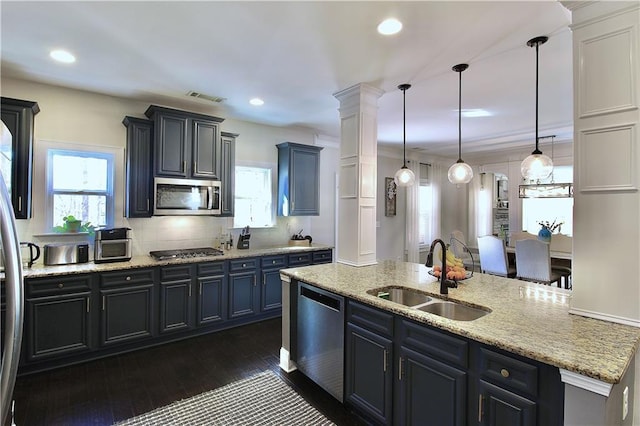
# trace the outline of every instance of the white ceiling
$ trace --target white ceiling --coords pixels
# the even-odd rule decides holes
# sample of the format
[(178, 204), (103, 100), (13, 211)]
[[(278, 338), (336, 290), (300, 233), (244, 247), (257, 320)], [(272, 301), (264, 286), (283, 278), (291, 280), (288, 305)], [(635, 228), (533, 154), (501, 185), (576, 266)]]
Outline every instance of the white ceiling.
[[(471, 67), (462, 74), (462, 108), (469, 109), (481, 108), (494, 114), (490, 117), (462, 118), (463, 154), (513, 147), (533, 146), (535, 126), (535, 50), (525, 43), (534, 36), (547, 35), (550, 41), (540, 47), (539, 94), (540, 98), (539, 135), (557, 134), (556, 142), (572, 140), (572, 43), (569, 12), (557, 1), (385, 2), (308, 2), (219, 2), (4, 2), (0, 3), (1, 25), (1, 75), (203, 111), (209, 109), (216, 115), (279, 126), (298, 125), (313, 129), (317, 134), (339, 137), (339, 103), (332, 94), (358, 83), (368, 83), (387, 92), (379, 99), (378, 134), (379, 143), (402, 144), (402, 92), (396, 88), (401, 83), (413, 84), (406, 94), (407, 148), (418, 148), (434, 154), (457, 156), (458, 122), (458, 74), (450, 69), (455, 64), (468, 63)], [(403, 31), (391, 37), (378, 35), (376, 25), (386, 17), (395, 17), (404, 23)], [(76, 54), (77, 62), (71, 66), (52, 63), (47, 53), (53, 48), (65, 48)], [(190, 90), (227, 99), (218, 105), (185, 96)], [(248, 100), (256, 95), (266, 100), (260, 108), (249, 105)]]

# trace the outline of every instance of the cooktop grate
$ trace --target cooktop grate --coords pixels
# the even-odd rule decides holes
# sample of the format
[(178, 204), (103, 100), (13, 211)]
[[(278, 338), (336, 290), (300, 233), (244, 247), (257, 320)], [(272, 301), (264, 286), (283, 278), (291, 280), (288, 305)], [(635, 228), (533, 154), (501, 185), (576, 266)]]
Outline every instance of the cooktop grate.
[(149, 252), (150, 256), (157, 260), (180, 259), (197, 258), (201, 257), (218, 256), (224, 254), (221, 250), (210, 247), (204, 247), (200, 248), (194, 248), (170, 250), (154, 251)]

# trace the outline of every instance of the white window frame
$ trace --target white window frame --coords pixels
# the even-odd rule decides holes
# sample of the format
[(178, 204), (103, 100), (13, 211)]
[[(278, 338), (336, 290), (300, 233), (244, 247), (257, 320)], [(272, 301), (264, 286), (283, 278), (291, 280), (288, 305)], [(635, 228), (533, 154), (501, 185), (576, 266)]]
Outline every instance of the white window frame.
[(235, 180), (236, 186), (234, 196), (234, 210), (235, 212), (233, 220), (233, 229), (239, 229), (247, 225), (253, 228), (273, 228), (277, 226), (276, 219), (276, 205), (277, 183), (277, 166), (271, 163), (249, 162), (240, 162), (236, 164), (236, 171), (240, 168), (252, 168), (269, 170), (270, 174), (271, 186), (270, 195), (271, 193), (271, 204), (270, 208), (271, 212), (270, 217), (270, 225), (249, 224), (236, 222), (236, 218), (238, 217), (238, 211), (235, 204), (238, 191), (238, 179)]
[(46, 143), (44, 147), (44, 159), (46, 172), (44, 177), (45, 201), (45, 226), (48, 231), (54, 228), (53, 207), (54, 198), (53, 181), (53, 171), (52, 158), (55, 153), (66, 153), (73, 156), (103, 158), (108, 160), (107, 191), (58, 191), (58, 193), (65, 194), (69, 194), (106, 195), (106, 207), (105, 215), (107, 224), (92, 224), (96, 226), (113, 226), (115, 222), (116, 200), (116, 183), (119, 169), (121, 172), (122, 166), (118, 164), (121, 162), (122, 150), (117, 148), (110, 147), (59, 143)]

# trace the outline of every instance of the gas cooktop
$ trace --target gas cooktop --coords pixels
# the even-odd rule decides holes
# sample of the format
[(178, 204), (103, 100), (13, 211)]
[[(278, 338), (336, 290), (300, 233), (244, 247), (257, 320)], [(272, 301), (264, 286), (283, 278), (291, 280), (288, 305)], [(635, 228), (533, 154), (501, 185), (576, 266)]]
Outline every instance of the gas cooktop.
[(149, 253), (154, 259), (159, 260), (178, 259), (201, 258), (199, 257), (218, 256), (223, 254), (223, 251), (210, 247), (203, 247), (201, 248), (178, 249), (174, 250), (150, 251)]

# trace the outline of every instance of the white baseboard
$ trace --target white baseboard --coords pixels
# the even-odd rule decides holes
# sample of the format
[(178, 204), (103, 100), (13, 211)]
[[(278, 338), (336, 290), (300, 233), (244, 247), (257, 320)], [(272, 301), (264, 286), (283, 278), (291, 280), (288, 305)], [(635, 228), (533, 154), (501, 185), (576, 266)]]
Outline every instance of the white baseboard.
[(281, 347), (280, 352), (280, 363), (279, 365), (281, 369), (288, 373), (297, 370), (297, 366), (290, 358), (290, 354), (288, 350), (283, 347)]

